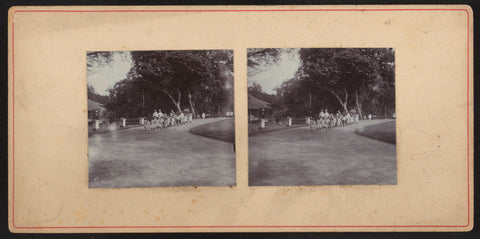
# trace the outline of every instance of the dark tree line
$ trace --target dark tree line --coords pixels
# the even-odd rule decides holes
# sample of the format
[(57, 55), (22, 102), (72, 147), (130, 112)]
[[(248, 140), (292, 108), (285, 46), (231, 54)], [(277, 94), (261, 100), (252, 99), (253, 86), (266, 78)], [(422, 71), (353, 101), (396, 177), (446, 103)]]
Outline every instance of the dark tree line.
[(97, 93), (94, 88), (93, 86), (88, 84), (87, 87), (87, 98), (102, 104), (102, 105), (106, 105), (108, 102), (108, 96), (104, 96)]
[[(255, 93), (258, 98), (270, 102), (274, 109), (276, 114), (281, 114), (295, 116), (316, 115), (320, 110), (327, 109), (331, 112), (339, 111), (344, 112), (354, 110), (360, 114), (374, 114), (380, 117), (391, 117), (395, 110), (395, 65), (394, 50), (390, 48), (304, 48), (299, 50), (300, 66), (293, 78), (285, 81), (276, 89), (275, 97)], [(249, 93), (254, 92), (255, 88), (249, 88)], [(256, 66), (249, 65), (249, 71)], [(267, 55), (271, 51), (265, 51)], [(270, 56), (275, 57), (278, 53)]]
[(226, 50), (187, 50), (183, 51), (137, 51), (131, 52), (132, 68), (125, 79), (118, 82), (112, 87), (106, 107), (110, 118), (149, 116), (155, 110), (160, 109), (165, 112), (173, 110), (179, 112), (187, 109), (195, 115), (203, 112), (218, 115), (233, 109), (233, 52)]

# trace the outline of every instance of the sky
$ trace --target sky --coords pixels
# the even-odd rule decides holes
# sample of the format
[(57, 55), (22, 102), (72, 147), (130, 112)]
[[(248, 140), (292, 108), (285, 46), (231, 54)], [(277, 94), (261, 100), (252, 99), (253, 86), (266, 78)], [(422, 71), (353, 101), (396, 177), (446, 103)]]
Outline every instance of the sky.
[(115, 52), (113, 55), (113, 60), (111, 64), (100, 68), (96, 68), (96, 73), (91, 75), (87, 76), (87, 83), (93, 86), (97, 94), (104, 95), (108, 95), (109, 93), (106, 89), (112, 88), (115, 83), (122, 80), (126, 78), (127, 74), (132, 66), (132, 62), (131, 57), (129, 52)]
[[(296, 49), (289, 53), (284, 51), (280, 54), (280, 58), (278, 63), (267, 67), (259, 73), (248, 78), (249, 86), (252, 82), (256, 82), (260, 84), (265, 92), (271, 94), (275, 94), (274, 88), (275, 88), (281, 85), (283, 81), (287, 80), (293, 77), (295, 72), (299, 66), (299, 60), (298, 49)], [(132, 60), (129, 52), (115, 52), (113, 56), (113, 60), (111, 64), (97, 69), (95, 74), (87, 76), (87, 82), (94, 87), (97, 94), (104, 95), (109, 95), (108, 89), (113, 87), (115, 83), (126, 78), (127, 74), (132, 66)]]
[(290, 53), (285, 52), (287, 51), (282, 51), (279, 62), (268, 67), (259, 73), (253, 76), (249, 77), (248, 82), (250, 86), (254, 81), (262, 86), (263, 91), (269, 94), (275, 94), (274, 88), (279, 86), (285, 81), (292, 78), (294, 74), (299, 67), (300, 61), (298, 53), (298, 49), (296, 49)]

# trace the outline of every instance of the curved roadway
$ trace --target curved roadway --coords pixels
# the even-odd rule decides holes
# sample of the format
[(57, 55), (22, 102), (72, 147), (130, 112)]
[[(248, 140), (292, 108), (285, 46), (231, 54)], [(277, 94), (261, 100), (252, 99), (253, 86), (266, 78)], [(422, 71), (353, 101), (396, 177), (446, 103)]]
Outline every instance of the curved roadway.
[(144, 131), (143, 127), (139, 127), (99, 134), (89, 137), (89, 187), (94, 188), (129, 187), (181, 186), (228, 186), (236, 184), (235, 161), (235, 154), (231, 143), (207, 138), (189, 133), (190, 128), (224, 119), (223, 117), (214, 119), (195, 120), (190, 124), (162, 129), (156, 132)]
[(370, 121), (364, 120), (357, 125), (353, 125), (331, 129), (323, 132), (315, 132), (306, 127), (297, 128), (264, 134), (249, 138), (249, 185), (256, 186), (318, 185), (362, 185), (397, 184), (396, 145), (383, 142), (355, 134), (356, 129), (370, 125), (382, 123), (389, 120), (374, 120)]

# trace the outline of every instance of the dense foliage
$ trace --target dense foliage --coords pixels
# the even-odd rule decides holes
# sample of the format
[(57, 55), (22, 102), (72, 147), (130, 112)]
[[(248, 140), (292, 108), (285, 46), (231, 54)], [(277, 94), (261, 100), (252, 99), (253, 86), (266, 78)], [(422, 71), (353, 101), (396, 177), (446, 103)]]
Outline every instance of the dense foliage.
[[(226, 50), (212, 50), (184, 51), (179, 50), (175, 51), (131, 51), (132, 68), (125, 79), (116, 83), (110, 91), (108, 102), (106, 106), (110, 118), (149, 116), (155, 110), (160, 109), (164, 112), (174, 111), (179, 112), (187, 109), (195, 115), (203, 112), (214, 115), (223, 114), (227, 111), (233, 111), (233, 52)], [(93, 57), (91, 62), (96, 62)]]
[(345, 112), (354, 110), (360, 114), (374, 114), (380, 117), (391, 117), (395, 110), (395, 75), (394, 50), (390, 48), (304, 48), (299, 50), (300, 66), (293, 78), (285, 81), (276, 89), (276, 95), (269, 95), (261, 91), (261, 87), (253, 85), (249, 89), (249, 93), (265, 101), (270, 102), (274, 110), (273, 114), (295, 116), (314, 116), (321, 110), (326, 109), (330, 112)]
[(108, 102), (109, 97), (108, 96), (104, 96), (97, 93), (92, 85), (87, 85), (87, 98), (94, 101), (99, 103), (103, 105), (106, 105)]

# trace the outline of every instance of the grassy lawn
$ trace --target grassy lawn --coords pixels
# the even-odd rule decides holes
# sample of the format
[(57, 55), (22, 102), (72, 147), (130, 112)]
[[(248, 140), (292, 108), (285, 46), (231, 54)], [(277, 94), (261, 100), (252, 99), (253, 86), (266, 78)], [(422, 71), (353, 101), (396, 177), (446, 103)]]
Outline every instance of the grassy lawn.
[(206, 137), (233, 143), (235, 140), (235, 135), (234, 118), (222, 120), (211, 123), (198, 126), (190, 129), (189, 132), (193, 134), (200, 135)]
[(356, 130), (355, 133), (367, 137), (385, 142), (393, 144), (396, 144), (396, 121), (390, 121), (383, 123), (379, 124), (365, 127), (363, 130)]

